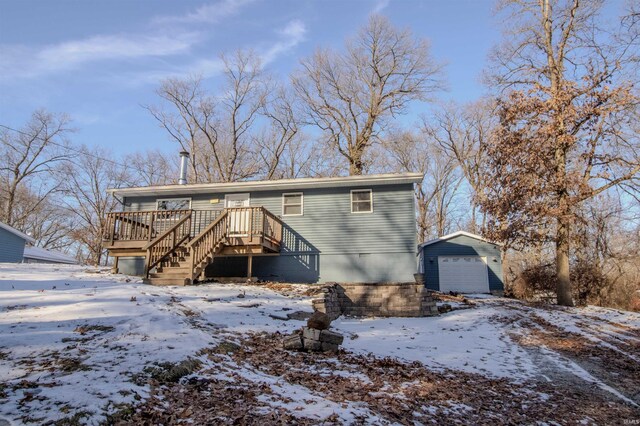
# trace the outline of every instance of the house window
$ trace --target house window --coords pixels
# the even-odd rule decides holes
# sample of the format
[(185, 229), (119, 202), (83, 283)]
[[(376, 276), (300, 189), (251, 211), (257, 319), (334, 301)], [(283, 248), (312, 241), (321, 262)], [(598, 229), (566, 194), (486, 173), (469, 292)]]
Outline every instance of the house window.
[(351, 213), (369, 213), (373, 212), (373, 205), (372, 190), (368, 189), (364, 190), (351, 190)]
[(173, 199), (157, 199), (157, 210), (187, 210), (191, 208), (191, 198), (177, 198)]
[(288, 193), (283, 195), (282, 202), (282, 210), (284, 216), (294, 216), (303, 215), (303, 193)]

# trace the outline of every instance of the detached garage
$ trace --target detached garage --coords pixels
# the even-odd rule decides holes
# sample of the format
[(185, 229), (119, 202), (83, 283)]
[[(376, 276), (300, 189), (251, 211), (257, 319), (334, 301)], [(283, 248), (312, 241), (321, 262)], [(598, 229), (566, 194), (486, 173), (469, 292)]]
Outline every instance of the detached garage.
[(428, 289), (446, 293), (450, 292), (467, 293), (483, 293), (502, 294), (504, 289), (502, 273), (501, 252), (501, 245), (488, 241), (480, 236), (460, 231), (424, 243), (419, 245), (419, 271), (424, 274), (425, 285)]

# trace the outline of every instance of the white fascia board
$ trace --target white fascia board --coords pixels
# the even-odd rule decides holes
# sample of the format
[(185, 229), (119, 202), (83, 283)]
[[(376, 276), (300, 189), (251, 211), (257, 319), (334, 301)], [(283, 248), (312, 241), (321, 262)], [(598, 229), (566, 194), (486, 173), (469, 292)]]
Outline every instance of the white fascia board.
[(425, 242), (418, 245), (419, 250), (420, 249), (426, 246), (451, 239), (460, 236), (464, 236), (499, 246), (503, 246), (503, 244), (491, 241), (481, 236), (464, 231), (459, 231), (431, 240)]
[(305, 178), (264, 181), (252, 181), (225, 183), (207, 183), (199, 184), (152, 186), (148, 187), (120, 188), (109, 189), (108, 192), (118, 197), (137, 196), (156, 196), (237, 192), (243, 191), (248, 192), (279, 190), (293, 191), (313, 188), (351, 187), (365, 185), (383, 185), (417, 183), (422, 181), (423, 175), (419, 173), (407, 173), (403, 174), (388, 174), (322, 178)]

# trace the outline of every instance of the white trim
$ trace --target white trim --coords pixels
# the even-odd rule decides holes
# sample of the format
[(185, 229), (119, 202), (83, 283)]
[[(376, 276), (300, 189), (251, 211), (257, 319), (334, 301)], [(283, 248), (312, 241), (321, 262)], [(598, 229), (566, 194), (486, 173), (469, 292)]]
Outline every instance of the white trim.
[(420, 244), (419, 243), (418, 248), (420, 248), (440, 242), (444, 241), (460, 236), (465, 236), (471, 238), (489, 243), (495, 245), (501, 246), (504, 244), (493, 242), (481, 236), (464, 231), (458, 231)]
[(0, 222), (0, 228), (1, 228), (19, 237), (32, 244), (35, 244), (35, 239), (20, 231), (4, 223)]
[[(372, 189), (363, 188), (361, 189), (355, 189), (350, 191), (350, 205), (351, 213), (354, 214), (368, 214), (373, 213), (374, 209), (373, 198), (373, 193)], [(369, 191), (370, 197), (369, 201), (370, 203), (370, 207), (371, 207), (370, 211), (354, 211), (353, 208), (353, 193), (356, 192), (366, 192), (364, 191)], [(362, 202), (365, 200), (359, 200), (355, 202)]]
[[(282, 216), (303, 216), (304, 214), (304, 196), (303, 192), (292, 192), (290, 193), (282, 193)], [(300, 204), (301, 212), (298, 214), (286, 214), (285, 211), (285, 196), (295, 196), (297, 195), (301, 196), (300, 197)], [(297, 204), (292, 204), (294, 205), (288, 205), (291, 206), (297, 206)]]
[(420, 183), (424, 176), (419, 173), (404, 173), (398, 174), (363, 175), (354, 176), (321, 178), (304, 178), (224, 183), (213, 183), (157, 186), (126, 188), (116, 188), (108, 189), (108, 192), (120, 197), (137, 196), (152, 196), (190, 194), (229, 193), (243, 191), (292, 190), (302, 190), (306, 188), (320, 188), (369, 186), (380, 185)]
[(184, 200), (189, 200), (189, 205), (188, 210), (191, 210), (192, 202), (192, 198), (190, 197), (174, 197), (170, 198), (164, 198), (156, 199), (156, 210), (160, 210), (158, 207), (158, 203), (164, 201)]

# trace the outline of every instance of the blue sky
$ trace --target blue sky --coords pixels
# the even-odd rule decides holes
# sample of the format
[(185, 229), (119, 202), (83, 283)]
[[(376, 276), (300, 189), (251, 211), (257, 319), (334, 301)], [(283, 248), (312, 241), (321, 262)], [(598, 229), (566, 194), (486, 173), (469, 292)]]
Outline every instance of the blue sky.
[[(137, 0), (97, 1), (78, 0), (40, 1), (0, 1), (0, 123), (16, 127), (25, 122), (35, 108), (70, 114), (77, 132), (71, 137), (74, 142), (109, 147), (118, 155), (148, 148), (158, 148), (164, 151), (177, 150), (142, 105), (155, 104), (158, 100), (154, 92), (162, 78), (200, 73), (208, 78), (207, 85), (215, 92), (219, 67), (218, 54), (240, 48), (253, 48), (267, 61), (266, 67), (283, 79), (296, 68), (300, 58), (307, 56), (320, 46), (338, 48), (375, 12), (387, 15), (395, 25), (410, 27), (416, 35), (430, 39), (434, 58), (447, 64), (446, 73), (449, 89), (441, 98), (465, 101), (477, 98), (484, 90), (478, 79), (490, 48), (499, 41), (500, 31), (493, 14), (494, 0), (361, 0), (357, 1), (247, 0), (183, 1), (165, 0)], [(426, 106), (416, 106), (412, 112), (417, 113)]]

